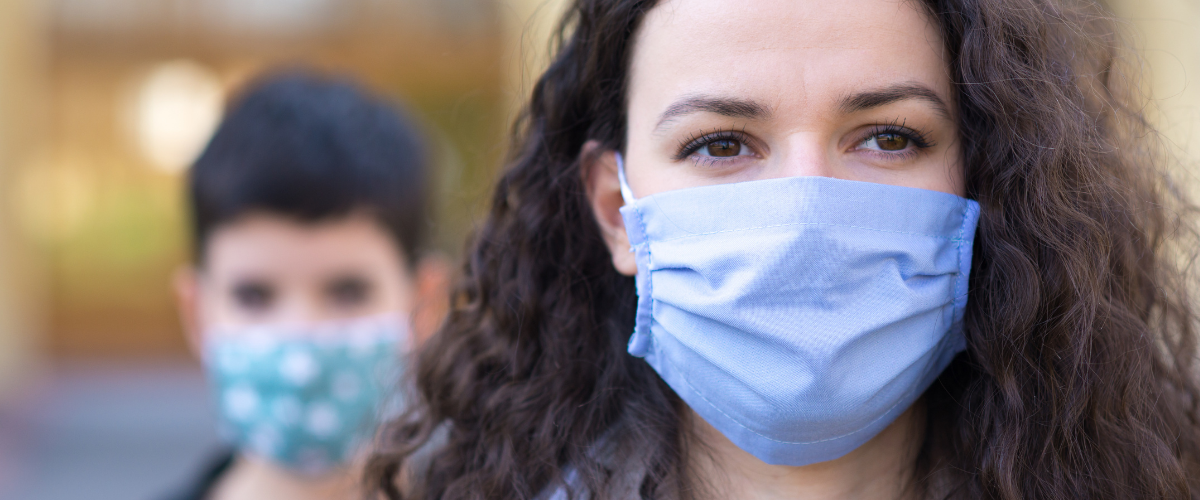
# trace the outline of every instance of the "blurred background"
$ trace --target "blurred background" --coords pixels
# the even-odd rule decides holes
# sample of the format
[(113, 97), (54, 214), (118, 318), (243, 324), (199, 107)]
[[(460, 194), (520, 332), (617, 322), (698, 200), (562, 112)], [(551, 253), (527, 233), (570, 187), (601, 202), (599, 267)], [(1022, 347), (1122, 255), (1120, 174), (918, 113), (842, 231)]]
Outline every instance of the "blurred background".
[[(181, 179), (220, 117), (226, 97), (246, 79), (266, 69), (301, 65), (351, 75), (369, 88), (404, 101), (429, 127), (438, 147), (437, 211), (439, 248), (453, 255), (480, 212), (504, 148), (507, 127), (534, 77), (545, 64), (546, 40), (564, 0), (0, 0), (0, 499), (151, 499), (181, 484), (217, 445), (203, 377), (180, 332), (169, 284), (171, 273), (188, 258)], [(1110, 0), (1137, 51), (1150, 115), (1188, 166), (1200, 145), (1200, 6), (1196, 0)]]

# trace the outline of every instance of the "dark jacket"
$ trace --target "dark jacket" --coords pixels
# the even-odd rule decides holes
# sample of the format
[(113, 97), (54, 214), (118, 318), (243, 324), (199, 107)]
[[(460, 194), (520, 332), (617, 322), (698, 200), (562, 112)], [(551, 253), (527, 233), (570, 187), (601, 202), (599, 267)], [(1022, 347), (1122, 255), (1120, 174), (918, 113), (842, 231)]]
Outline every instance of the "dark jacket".
[(230, 468), (234, 460), (235, 455), (232, 450), (223, 450), (209, 459), (202, 471), (187, 487), (165, 497), (166, 500), (208, 500), (219, 481)]

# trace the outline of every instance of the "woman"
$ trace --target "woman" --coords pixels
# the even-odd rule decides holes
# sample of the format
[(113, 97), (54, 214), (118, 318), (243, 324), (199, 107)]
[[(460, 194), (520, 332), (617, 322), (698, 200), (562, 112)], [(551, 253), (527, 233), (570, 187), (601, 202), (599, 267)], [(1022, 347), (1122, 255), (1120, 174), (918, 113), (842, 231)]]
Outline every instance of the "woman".
[(556, 57), (533, 91), (486, 223), (475, 237), (449, 320), (416, 367), (422, 403), (384, 433), (369, 478), (387, 498), (1199, 498), (1200, 478), (1194, 319), (1174, 244), (1192, 231), (1179, 214), (1189, 207), (1167, 182), (1142, 118), (1124, 93), (1111, 24), (1092, 6), (1056, 0), (851, 0), (840, 2), (697, 0), (576, 0), (569, 10)]

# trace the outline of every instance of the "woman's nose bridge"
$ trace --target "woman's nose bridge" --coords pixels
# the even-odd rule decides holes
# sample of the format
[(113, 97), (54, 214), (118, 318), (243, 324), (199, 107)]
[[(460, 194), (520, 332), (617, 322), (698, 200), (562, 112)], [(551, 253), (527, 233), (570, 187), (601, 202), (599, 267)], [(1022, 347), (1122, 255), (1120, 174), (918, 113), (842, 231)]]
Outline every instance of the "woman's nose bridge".
[(777, 170), (780, 177), (817, 176), (826, 177), (832, 177), (834, 173), (831, 164), (831, 155), (825, 142), (817, 133), (798, 133), (790, 137), (786, 144), (784, 154), (778, 156), (780, 160), (780, 164)]

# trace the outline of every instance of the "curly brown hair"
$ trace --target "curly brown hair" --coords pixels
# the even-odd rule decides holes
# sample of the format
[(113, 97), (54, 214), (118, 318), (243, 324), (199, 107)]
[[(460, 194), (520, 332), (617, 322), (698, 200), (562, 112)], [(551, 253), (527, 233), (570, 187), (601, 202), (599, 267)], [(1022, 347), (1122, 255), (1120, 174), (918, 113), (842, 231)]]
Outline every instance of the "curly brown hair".
[[(918, 497), (977, 499), (1200, 498), (1200, 436), (1197, 424), (1196, 336), (1186, 268), (1195, 240), (1191, 206), (1166, 174), (1166, 160), (1134, 97), (1114, 23), (1094, 4), (1069, 0), (923, 0), (928, 12), (941, 28), (955, 88), (968, 196), (981, 204), (964, 329), (969, 345), (924, 395), (926, 427), (914, 477)], [(366, 474), (371, 487), (389, 499), (527, 499), (570, 482), (597, 499), (618, 497), (632, 473), (634, 490), (643, 498), (696, 498), (702, 482), (689, 472), (689, 413), (686, 406), (644, 361), (626, 354), (636, 300), (633, 280), (616, 273), (587, 201), (580, 168), (580, 149), (588, 139), (620, 151), (625, 137), (625, 94), (632, 39), (652, 0), (574, 0), (559, 30), (554, 61), (538, 81), (514, 135), (511, 160), (496, 189), (490, 215), (474, 237), (445, 327), (422, 350), (414, 374), (419, 396), (407, 415), (386, 427)], [(437, 434), (442, 435), (419, 462), (412, 457)]]

